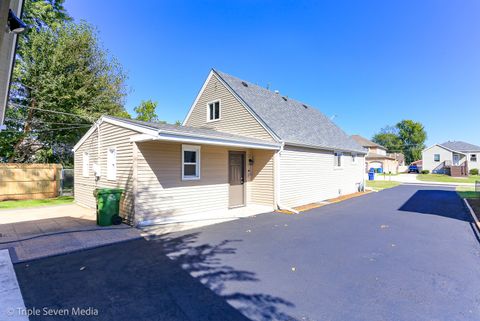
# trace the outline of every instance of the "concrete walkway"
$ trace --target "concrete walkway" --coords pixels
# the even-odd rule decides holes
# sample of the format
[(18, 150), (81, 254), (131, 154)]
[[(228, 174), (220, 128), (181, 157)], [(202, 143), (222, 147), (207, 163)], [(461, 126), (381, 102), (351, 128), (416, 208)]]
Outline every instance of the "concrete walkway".
[(100, 227), (96, 225), (94, 210), (84, 208), (74, 204), (0, 211), (0, 249), (8, 249), (14, 263), (77, 251), (133, 239), (140, 238), (140, 231), (127, 225), (122, 225), (107, 227)]
[(28, 321), (27, 315), (23, 314), (26, 311), (25, 306), (20, 289), (9, 254), (7, 250), (0, 250), (0, 320), (23, 321)]

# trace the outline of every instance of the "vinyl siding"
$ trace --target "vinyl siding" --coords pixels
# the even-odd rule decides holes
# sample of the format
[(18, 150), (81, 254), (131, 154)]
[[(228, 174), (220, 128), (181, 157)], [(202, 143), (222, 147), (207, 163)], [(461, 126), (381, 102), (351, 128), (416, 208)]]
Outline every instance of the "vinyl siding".
[(283, 206), (293, 207), (316, 202), (356, 192), (358, 191), (358, 184), (362, 183), (364, 178), (364, 168), (365, 160), (363, 156), (357, 156), (355, 165), (352, 161), (351, 155), (345, 154), (342, 158), (342, 168), (334, 168), (334, 156), (333, 152), (314, 149), (301, 148), (290, 146), (286, 146), (280, 155), (280, 201)]
[[(471, 153), (467, 153), (468, 167), (469, 170), (474, 169), (476, 169), (475, 168), (480, 170), (480, 152), (471, 152)], [(472, 154), (475, 154), (477, 158), (477, 161), (475, 162), (470, 161), (471, 157)]]
[[(138, 132), (104, 122), (100, 126), (100, 145), (98, 149), (97, 144), (97, 139), (98, 135), (96, 130), (79, 148), (75, 153), (75, 200), (76, 202), (89, 207), (95, 207), (96, 202), (93, 196), (93, 192), (95, 188), (122, 188), (125, 190), (120, 205), (120, 215), (125, 218), (131, 219), (133, 212), (133, 168), (132, 145), (129, 140), (132, 135), (138, 134)], [(107, 180), (107, 149), (110, 147), (116, 147), (117, 151), (116, 161), (117, 165), (116, 180)], [(85, 178), (82, 174), (83, 156), (83, 151), (88, 151), (90, 155), (89, 177)], [(92, 166), (94, 163), (99, 164), (101, 173), (100, 179), (96, 183)]]
[[(189, 126), (209, 128), (224, 132), (271, 141), (274, 141), (272, 137), (263, 127), (230, 92), (218, 79), (214, 74), (208, 82), (193, 109), (185, 125)], [(220, 99), (220, 120), (207, 122), (207, 103)]]
[[(452, 152), (446, 149), (436, 145), (422, 152), (422, 170), (428, 170), (432, 173), (438, 172), (439, 173), (445, 173), (444, 165), (445, 161), (453, 162), (453, 156)], [(440, 161), (436, 162), (434, 160), (434, 155), (439, 153), (440, 157)]]
[(251, 203), (262, 205), (270, 206), (274, 207), (274, 166), (273, 168), (274, 160), (274, 152), (270, 151), (252, 150), (249, 155), (254, 161), (252, 168), (251, 180), (249, 183), (249, 188), (251, 192)]
[[(181, 157), (182, 143), (153, 142), (138, 143), (138, 156), (137, 160), (138, 168), (138, 193), (136, 207), (136, 220), (145, 221), (174, 216), (198, 215), (198, 219), (208, 219), (214, 214), (228, 216), (229, 187), (228, 182), (228, 151), (237, 149), (215, 146), (201, 145), (200, 176), (199, 180), (182, 181), (181, 174)], [(273, 188), (268, 187), (273, 185), (273, 171), (271, 167), (271, 161), (266, 160), (263, 151), (247, 151), (247, 155), (251, 154), (258, 158), (258, 165), (253, 167), (254, 176), (246, 183), (247, 205), (251, 202), (273, 206)]]

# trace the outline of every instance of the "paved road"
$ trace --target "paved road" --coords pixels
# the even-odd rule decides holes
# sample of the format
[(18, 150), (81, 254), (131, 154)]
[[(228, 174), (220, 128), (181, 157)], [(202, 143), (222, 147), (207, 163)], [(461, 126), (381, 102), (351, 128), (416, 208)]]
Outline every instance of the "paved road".
[[(267, 214), (166, 236), (152, 241), (139, 240), (64, 256), (54, 257), (17, 265), (16, 270), (27, 307), (53, 307), (91, 306), (97, 308), (101, 320), (245, 320), (244, 316), (254, 320), (409, 320), (480, 320), (480, 246), (471, 225), (471, 219), (454, 191), (444, 187), (399, 186), (395, 188), (319, 208), (297, 215)], [(34, 317), (30, 320), (52, 320), (56, 318)]]

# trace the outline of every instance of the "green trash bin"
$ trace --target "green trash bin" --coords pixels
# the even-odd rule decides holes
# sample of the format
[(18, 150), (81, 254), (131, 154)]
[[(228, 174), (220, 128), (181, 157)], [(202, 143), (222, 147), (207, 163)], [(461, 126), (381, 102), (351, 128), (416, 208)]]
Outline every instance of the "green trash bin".
[(101, 226), (108, 226), (113, 224), (117, 224), (121, 223), (121, 219), (119, 216), (119, 205), (121, 196), (123, 192), (123, 189), (111, 188), (99, 188), (94, 191), (94, 196), (96, 197), (97, 209), (97, 224)]

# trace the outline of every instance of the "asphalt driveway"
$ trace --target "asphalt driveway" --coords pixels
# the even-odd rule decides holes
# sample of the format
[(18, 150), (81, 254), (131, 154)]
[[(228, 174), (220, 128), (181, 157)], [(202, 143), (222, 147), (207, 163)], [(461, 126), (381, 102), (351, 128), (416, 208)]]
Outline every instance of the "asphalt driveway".
[[(15, 268), (27, 308), (93, 308), (99, 312), (91, 320), (223, 320), (290, 320), (480, 320), (480, 247), (468, 213), (454, 190), (446, 187), (404, 186), (326, 206), (297, 215), (268, 214), (169, 235), (153, 240), (138, 240), (71, 254), (18, 264)], [(79, 319), (72, 316), (50, 317), (32, 315), (31, 320)]]

